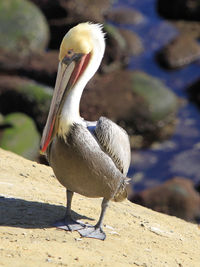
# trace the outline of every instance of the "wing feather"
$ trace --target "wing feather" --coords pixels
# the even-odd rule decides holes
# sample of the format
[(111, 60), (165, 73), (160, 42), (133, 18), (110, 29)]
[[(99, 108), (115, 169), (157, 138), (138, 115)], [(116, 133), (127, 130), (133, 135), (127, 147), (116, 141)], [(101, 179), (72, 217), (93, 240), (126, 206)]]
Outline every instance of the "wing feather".
[(104, 117), (100, 117), (100, 118), (97, 123), (95, 130), (96, 137), (101, 147), (104, 151), (106, 153), (110, 156), (118, 169), (126, 176), (129, 168), (131, 158), (131, 154), (129, 138), (125, 130), (110, 120)]

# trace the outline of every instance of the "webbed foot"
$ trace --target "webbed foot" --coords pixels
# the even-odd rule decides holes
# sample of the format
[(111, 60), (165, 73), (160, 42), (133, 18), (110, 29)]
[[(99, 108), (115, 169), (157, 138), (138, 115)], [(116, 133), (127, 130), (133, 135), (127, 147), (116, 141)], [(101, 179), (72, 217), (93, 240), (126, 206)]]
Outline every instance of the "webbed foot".
[(96, 239), (105, 240), (106, 236), (106, 235), (102, 229), (101, 227), (90, 226), (86, 226), (86, 227), (79, 230), (78, 231), (82, 237), (94, 238)]

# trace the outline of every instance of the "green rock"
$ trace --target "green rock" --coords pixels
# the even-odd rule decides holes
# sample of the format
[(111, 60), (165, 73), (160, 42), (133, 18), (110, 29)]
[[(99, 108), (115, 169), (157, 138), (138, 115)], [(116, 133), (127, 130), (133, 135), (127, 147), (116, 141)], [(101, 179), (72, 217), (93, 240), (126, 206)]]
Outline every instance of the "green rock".
[(41, 11), (32, 3), (28, 1), (24, 0), (7, 0), (5, 1), (0, 1), (0, 49), (23, 55), (27, 55), (31, 52), (44, 50), (48, 44), (49, 36), (49, 29), (45, 18)]
[(4, 119), (2, 114), (0, 112), (0, 126), (3, 125)]
[(102, 75), (95, 76), (93, 81), (88, 83), (87, 87), (82, 97), (81, 104), (81, 116), (88, 120), (97, 120), (101, 115), (109, 118), (116, 122), (125, 129), (132, 138), (132, 147), (137, 148), (150, 146), (152, 142), (164, 140), (169, 137), (174, 133), (175, 125), (177, 120), (176, 113), (179, 107), (179, 102), (176, 95), (158, 79), (139, 71), (121, 70), (122, 71), (112, 72)]
[(34, 159), (37, 157), (39, 148), (40, 136), (32, 119), (26, 115), (22, 113), (12, 113), (4, 117), (4, 123), (10, 126), (3, 130), (3, 132), (0, 141), (0, 147), (6, 150), (9, 150), (20, 155), (29, 159)]
[(2, 75), (0, 81), (0, 113), (6, 114), (16, 112), (20, 112), (24, 113), (33, 118), (39, 131), (42, 132), (45, 123), (47, 118), (48, 113), (53, 92), (53, 90), (49, 87), (42, 85), (31, 80), (15, 76)]
[(36, 124), (39, 131), (42, 132), (44, 126), (47, 118), (51, 101), (53, 93), (54, 92), (50, 88), (40, 84), (33, 81), (27, 81), (26, 83), (22, 83), (18, 85), (17, 90), (23, 98), (26, 104), (26, 106), (29, 106), (29, 110), (24, 111), (33, 118)]
[(110, 35), (117, 43), (120, 49), (124, 50), (126, 47), (126, 42), (125, 40), (118, 29), (116, 29), (118, 28), (108, 23), (107, 22), (104, 26), (104, 28), (108, 35)]
[(40, 115), (44, 113), (46, 114), (48, 112), (53, 93), (53, 89), (52, 91), (50, 88), (40, 84), (33, 81), (30, 81), (26, 83), (22, 83), (17, 89), (24, 97), (26, 97), (27, 102), (31, 104), (31, 103), (35, 105), (36, 106), (35, 108), (33, 107), (36, 113), (36, 108), (40, 114)]
[(174, 115), (177, 110), (178, 106), (178, 103), (176, 95), (167, 87), (160, 80), (142, 72), (134, 72), (131, 76), (132, 84), (132, 88), (133, 92), (143, 98), (145, 107), (147, 107), (148, 111), (146, 114), (148, 114), (149, 119), (156, 123), (156, 122), (161, 121), (165, 121), (169, 119), (169, 116)]
[(123, 29), (120, 29), (108, 23), (107, 23), (105, 24), (104, 25), (104, 29), (106, 33), (106, 46), (105, 55), (103, 59), (103, 61), (101, 65), (101, 70), (105, 73), (113, 72), (113, 71), (121, 69), (128, 65), (129, 62), (132, 56), (137, 56), (143, 52), (143, 46), (142, 42), (140, 38), (137, 34), (132, 31)]

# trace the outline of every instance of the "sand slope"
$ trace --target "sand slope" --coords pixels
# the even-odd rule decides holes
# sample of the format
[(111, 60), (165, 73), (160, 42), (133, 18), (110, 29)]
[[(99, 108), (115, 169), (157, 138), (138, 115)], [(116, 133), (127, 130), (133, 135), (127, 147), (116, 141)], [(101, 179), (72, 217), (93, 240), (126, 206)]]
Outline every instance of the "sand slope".
[[(65, 213), (65, 190), (56, 180), (50, 167), (41, 165), (0, 149), (0, 255), (0, 266), (30, 267), (35, 266), (123, 266), (170, 266), (189, 267), (200, 266), (200, 230), (197, 225), (190, 224), (177, 218), (164, 215), (126, 201), (119, 203), (111, 203), (104, 221), (107, 237), (105, 241), (83, 238), (76, 232), (67, 232), (53, 228), (51, 224)], [(99, 217), (101, 199), (88, 199), (76, 194), (73, 203), (74, 217), (94, 224)]]

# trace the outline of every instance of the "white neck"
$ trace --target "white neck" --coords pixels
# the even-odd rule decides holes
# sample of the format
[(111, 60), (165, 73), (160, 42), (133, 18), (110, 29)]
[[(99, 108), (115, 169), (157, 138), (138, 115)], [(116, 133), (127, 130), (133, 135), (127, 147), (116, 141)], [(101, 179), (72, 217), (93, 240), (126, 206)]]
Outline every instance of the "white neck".
[(82, 93), (85, 87), (88, 82), (93, 76), (99, 67), (100, 64), (104, 53), (105, 47), (105, 43), (103, 35), (99, 28), (96, 34), (95, 27), (93, 31), (92, 30), (94, 44), (93, 47), (94, 47), (92, 52), (91, 53), (91, 57), (87, 67), (86, 68), (84, 72), (80, 77), (77, 82), (74, 86), (70, 91), (69, 95), (67, 97), (62, 109), (60, 117), (58, 134), (62, 136), (66, 136), (71, 126), (75, 123), (79, 123), (83, 124), (83, 120), (80, 116), (79, 109)]

